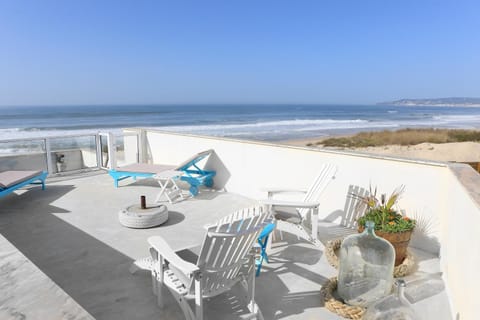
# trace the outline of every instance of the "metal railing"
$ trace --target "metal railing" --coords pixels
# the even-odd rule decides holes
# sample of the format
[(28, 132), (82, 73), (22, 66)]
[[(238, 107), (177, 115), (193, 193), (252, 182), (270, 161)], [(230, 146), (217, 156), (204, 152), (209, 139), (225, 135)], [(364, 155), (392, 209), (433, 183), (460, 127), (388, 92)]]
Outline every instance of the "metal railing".
[(139, 146), (140, 140), (138, 132), (127, 132), (122, 135), (115, 135), (111, 133), (98, 132), (90, 134), (80, 134), (31, 138), (27, 138), (0, 140), (0, 171), (7, 170), (46, 170), (51, 175), (91, 170), (107, 169), (116, 167), (119, 163), (123, 165), (126, 161), (138, 163), (140, 155)]

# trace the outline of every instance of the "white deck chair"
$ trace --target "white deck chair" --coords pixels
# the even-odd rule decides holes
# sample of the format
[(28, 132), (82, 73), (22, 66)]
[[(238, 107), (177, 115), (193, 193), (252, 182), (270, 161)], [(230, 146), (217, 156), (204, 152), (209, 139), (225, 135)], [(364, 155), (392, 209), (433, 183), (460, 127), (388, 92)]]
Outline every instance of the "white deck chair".
[[(250, 312), (245, 318), (250, 319), (263, 319), (260, 311), (254, 300), (255, 272), (255, 254), (253, 250), (253, 246), (262, 230), (270, 221), (270, 213), (265, 205), (241, 210), (222, 219), (215, 224), (207, 227), (207, 232), (197, 260), (195, 264), (185, 260), (172, 250), (163, 238), (159, 236), (155, 236), (148, 239), (153, 261), (152, 276), (154, 292), (157, 296), (159, 306), (163, 308), (162, 287), (166, 286), (179, 304), (187, 320), (203, 320), (203, 299), (216, 296), (229, 290), (240, 281), (249, 298), (246, 303)], [(194, 309), (190, 304), (190, 300), (194, 300)]]
[[(318, 239), (318, 217), (319, 199), (322, 193), (328, 185), (335, 177), (337, 170), (337, 166), (330, 164), (323, 164), (319, 173), (308, 190), (298, 190), (284, 189), (268, 190), (268, 199), (260, 202), (271, 207), (274, 213), (274, 216), (277, 221), (277, 230), (288, 232), (306, 240), (318, 246), (320, 242)], [(285, 193), (296, 193), (300, 192), (305, 194), (304, 198), (300, 201), (286, 201), (274, 197), (273, 195)], [(295, 212), (285, 212), (280, 209), (287, 208), (295, 209)]]

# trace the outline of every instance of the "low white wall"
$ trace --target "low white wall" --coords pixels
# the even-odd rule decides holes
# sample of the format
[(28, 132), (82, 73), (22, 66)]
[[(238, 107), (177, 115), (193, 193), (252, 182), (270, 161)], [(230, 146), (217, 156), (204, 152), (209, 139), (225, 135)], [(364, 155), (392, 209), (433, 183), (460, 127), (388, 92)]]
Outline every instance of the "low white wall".
[(473, 169), (466, 165), (462, 168), (455, 164), (456, 171), (461, 170), (461, 175), (450, 172), (448, 188), (448, 206), (441, 241), (441, 256), (442, 268), (447, 280), (454, 306), (459, 314), (459, 319), (478, 319), (478, 309), (474, 300), (478, 295), (478, 291), (480, 287), (480, 278), (478, 274), (478, 267), (480, 263), (480, 237), (479, 233), (480, 223), (480, 211), (477, 202), (468, 192), (476, 192), (477, 200), (480, 195), (480, 177)]
[(284, 187), (305, 189), (309, 186), (316, 175), (322, 163), (332, 163), (338, 166), (337, 177), (323, 193), (321, 203), (320, 218), (326, 218), (332, 221), (341, 222), (349, 186), (353, 185), (368, 188), (370, 184), (378, 187), (379, 192), (389, 194), (397, 187), (402, 184), (406, 186), (406, 192), (398, 204), (410, 215), (418, 214), (428, 218), (436, 228), (429, 234), (430, 242), (412, 240), (412, 245), (433, 252), (438, 252), (438, 241), (442, 218), (446, 213), (446, 196), (448, 168), (441, 164), (430, 164), (402, 161), (352, 154), (317, 150), (235, 140), (175, 134), (148, 130), (146, 134), (149, 160), (153, 163), (178, 164), (195, 153), (208, 149), (214, 149), (216, 154), (207, 161), (206, 168), (217, 170), (217, 175), (214, 180), (216, 188), (224, 188), (228, 191), (259, 199), (267, 197), (262, 190), (266, 187)]
[(399, 202), (400, 206), (410, 215), (420, 215), (428, 221), (431, 227), (428, 234), (415, 234), (410, 245), (435, 253), (440, 253), (442, 269), (448, 290), (452, 294), (453, 309), (461, 319), (475, 319), (477, 311), (472, 301), (480, 287), (480, 281), (476, 269), (480, 262), (480, 237), (477, 230), (480, 223), (480, 211), (478, 203), (465, 188), (465, 183), (459, 181), (446, 164), (420, 161), (413, 161), (343, 152), (335, 152), (227, 139), (177, 134), (148, 130), (146, 132), (148, 155), (147, 161), (153, 163), (178, 164), (195, 153), (208, 149), (215, 149), (215, 155), (208, 160), (204, 167), (216, 170), (215, 186), (233, 192), (260, 199), (265, 197), (262, 189), (269, 186), (278, 187), (307, 188), (322, 163), (328, 162), (338, 165), (337, 177), (322, 195), (320, 217), (340, 222), (344, 213), (344, 206), (349, 186), (354, 185), (368, 188), (369, 184), (377, 186), (380, 193), (390, 193), (398, 186), (402, 184), (406, 186), (406, 192)]
[(125, 135), (123, 136), (124, 141), (124, 156), (123, 154), (124, 159), (121, 163), (117, 163), (117, 166), (130, 164), (138, 162), (140, 156), (139, 153), (139, 146), (138, 144), (139, 140), (139, 136), (137, 136), (141, 134), (141, 131), (133, 129), (128, 129), (124, 130)]

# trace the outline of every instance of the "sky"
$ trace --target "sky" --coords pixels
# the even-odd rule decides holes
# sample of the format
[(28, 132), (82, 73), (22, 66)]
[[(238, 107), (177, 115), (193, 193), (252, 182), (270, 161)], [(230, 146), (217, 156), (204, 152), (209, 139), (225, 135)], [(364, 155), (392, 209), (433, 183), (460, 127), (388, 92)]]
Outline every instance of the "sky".
[(181, 1), (125, 1), (115, 0), (49, 1), (0, 0), (0, 106), (28, 105), (130, 104), (215, 103), (312, 103), (367, 104), (404, 98), (480, 97), (480, 1), (413, 1), (305, 0)]

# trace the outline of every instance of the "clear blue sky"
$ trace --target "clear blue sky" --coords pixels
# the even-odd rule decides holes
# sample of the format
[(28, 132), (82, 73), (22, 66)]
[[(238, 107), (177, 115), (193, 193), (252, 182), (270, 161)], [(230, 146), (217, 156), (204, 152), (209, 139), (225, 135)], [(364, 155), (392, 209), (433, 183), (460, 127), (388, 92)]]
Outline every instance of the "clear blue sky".
[(365, 104), (394, 99), (461, 96), (480, 97), (480, 1), (364, 1), (360, 0), (344, 1), (258, 1), (198, 1), (98, 1), (0, 0), (0, 105), (179, 103), (356, 103)]

